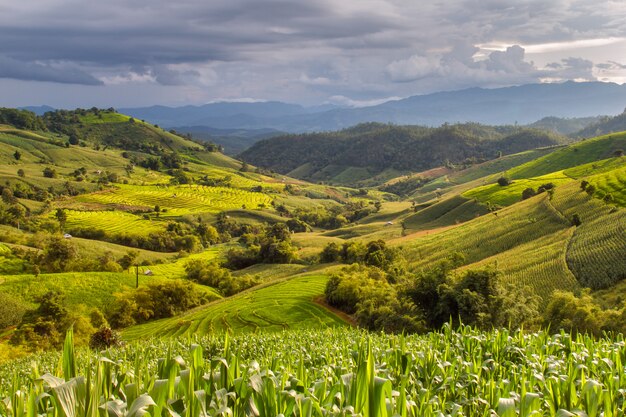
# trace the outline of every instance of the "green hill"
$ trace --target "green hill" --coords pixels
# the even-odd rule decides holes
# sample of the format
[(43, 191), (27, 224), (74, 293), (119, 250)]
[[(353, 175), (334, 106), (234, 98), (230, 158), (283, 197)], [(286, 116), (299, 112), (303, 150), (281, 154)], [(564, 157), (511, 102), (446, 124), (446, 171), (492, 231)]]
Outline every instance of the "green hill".
[(373, 184), (387, 181), (400, 173), (424, 171), (444, 164), (470, 164), (495, 158), (499, 155), (515, 153), (531, 149), (562, 144), (569, 141), (564, 137), (554, 133), (510, 126), (494, 127), (475, 124), (445, 125), (439, 128), (430, 128), (411, 126), (398, 126), (370, 123), (336, 132), (281, 136), (260, 141), (240, 155), (243, 159), (253, 164), (303, 179), (351, 185)]
[[(595, 334), (608, 329), (609, 314), (622, 314), (616, 293), (624, 292), (625, 257), (626, 160), (620, 151), (626, 147), (626, 131), (565, 145), (563, 138), (517, 127), (489, 127), (473, 124), (446, 126), (437, 129), (366, 124), (339, 132), (272, 139), (273, 146), (285, 142), (277, 157), (305, 179), (331, 178), (339, 183), (384, 184), (377, 188), (355, 188), (309, 183), (238, 161), (206, 146), (110, 110), (79, 110), (35, 117), (28, 113), (1, 111), (0, 142), (0, 290), (24, 315), (1, 327), (3, 340), (33, 340), (33, 346), (59, 345), (62, 321), (47, 321), (49, 304), (62, 303), (63, 320), (78, 320), (77, 336), (84, 344), (102, 322), (95, 310), (131, 340), (211, 334), (224, 331), (250, 332), (339, 327), (354, 323), (372, 330), (432, 330), (431, 311), (420, 303), (419, 283), (436, 273), (443, 280), (427, 298), (435, 300), (444, 289), (451, 309), (446, 317), (473, 319), (507, 310), (489, 306), (493, 299), (513, 304), (526, 298), (535, 311), (526, 325), (537, 327), (558, 322), (548, 315), (550, 304), (566, 290), (582, 304), (588, 287), (602, 323), (588, 330)], [(481, 301), (475, 286), (457, 290), (469, 276), (483, 277), (497, 270), (498, 291)], [(293, 150), (306, 142), (317, 161), (300, 161)], [(140, 288), (135, 290), (134, 265), (140, 271)], [(473, 317), (462, 308), (488, 309)], [(64, 297), (50, 296), (50, 291), (64, 291)], [(341, 264), (359, 264), (345, 270)]]

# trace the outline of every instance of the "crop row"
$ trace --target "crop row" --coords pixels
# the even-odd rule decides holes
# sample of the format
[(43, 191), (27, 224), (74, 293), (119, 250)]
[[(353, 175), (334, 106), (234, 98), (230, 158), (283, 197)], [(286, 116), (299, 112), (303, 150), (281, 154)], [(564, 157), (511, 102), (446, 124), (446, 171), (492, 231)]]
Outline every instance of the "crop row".
[(62, 355), (49, 354), (12, 363), (0, 369), (0, 414), (13, 416), (75, 416), (96, 417), (107, 415), (134, 417), (145, 416), (283, 416), (287, 417), (360, 415), (373, 417), (490, 416), (512, 417), (585, 415), (591, 417), (624, 416), (626, 384), (624, 337), (594, 339), (583, 335), (513, 332), (502, 330), (479, 332), (463, 326), (456, 331), (447, 326), (440, 332), (409, 336), (370, 334), (348, 329), (279, 332), (237, 337), (219, 336), (168, 341), (146, 340), (103, 352), (75, 352), (69, 332)]
[(576, 214), (580, 220), (580, 224), (576, 229), (567, 250), (566, 259), (569, 267), (577, 278), (583, 285), (596, 289), (608, 287), (624, 277), (626, 269), (626, 259), (624, 255), (626, 246), (626, 216), (624, 210), (604, 204), (601, 200), (591, 197), (579, 187), (578, 182), (556, 189), (552, 203), (566, 218), (571, 220)]
[(139, 186), (120, 186), (118, 189), (84, 195), (77, 197), (77, 201), (114, 205), (139, 206), (152, 208), (158, 205), (163, 209), (168, 209), (166, 215), (179, 215), (191, 213), (210, 212), (240, 208), (256, 209), (260, 206), (270, 206), (271, 198), (264, 194), (251, 192), (243, 190), (223, 187), (213, 187), (199, 186), (187, 187), (179, 186), (175, 187)]
[(93, 228), (102, 230), (113, 235), (121, 234), (134, 235), (145, 235), (152, 232), (156, 232), (164, 230), (165, 226), (163, 222), (149, 220), (133, 214), (121, 211), (86, 211), (66, 210), (67, 219), (66, 224), (66, 229), (70, 230), (78, 228)]

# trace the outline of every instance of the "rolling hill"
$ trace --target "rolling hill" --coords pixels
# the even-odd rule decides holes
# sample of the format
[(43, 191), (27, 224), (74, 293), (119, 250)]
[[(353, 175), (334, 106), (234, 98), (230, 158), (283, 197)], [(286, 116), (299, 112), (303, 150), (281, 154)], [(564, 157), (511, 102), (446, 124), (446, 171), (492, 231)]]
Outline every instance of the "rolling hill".
[(420, 172), (446, 164), (470, 164), (535, 148), (553, 146), (567, 143), (569, 139), (553, 133), (510, 126), (494, 127), (475, 124), (445, 125), (437, 129), (412, 126), (396, 126), (371, 123), (336, 132), (283, 136), (260, 141), (241, 154), (241, 158), (252, 164), (302, 179), (357, 186), (362, 185), (373, 185), (408, 172)]
[[(0, 130), (0, 174), (3, 199), (0, 205), (0, 287), (30, 313), (41, 307), (40, 297), (63, 288), (66, 307), (79, 316), (84, 330), (95, 313), (118, 325), (126, 339), (141, 340), (151, 337), (185, 337), (223, 332), (257, 332), (362, 325), (363, 307), (353, 316), (329, 307), (324, 298), (329, 277), (345, 274), (342, 254), (382, 244), (402, 255), (401, 277), (375, 288), (394, 294), (450, 256), (457, 257), (453, 276), (486, 268), (497, 269), (503, 284), (525, 287), (542, 300), (541, 315), (557, 290), (581, 294), (587, 287), (601, 309), (620, 308), (617, 294), (624, 291), (626, 161), (620, 152), (626, 145), (626, 133), (614, 133), (573, 143), (560, 136), (514, 127), (490, 127), (474, 124), (445, 126), (439, 129), (368, 124), (333, 133), (281, 138), (279, 148), (289, 149), (288, 140), (316, 149), (319, 166), (308, 163), (307, 178), (317, 172), (348, 183), (366, 172), (383, 186), (358, 189), (309, 183), (247, 165), (189, 139), (110, 110), (79, 110), (37, 117), (24, 113), (5, 117)], [(203, 297), (190, 311), (162, 312), (155, 306), (177, 305), (178, 301), (146, 302), (151, 287), (159, 285), (163, 293), (184, 284)], [(229, 282), (189, 281), (189, 265), (207, 268)], [(281, 162), (294, 164), (291, 174), (306, 171), (307, 165), (285, 150)], [(120, 319), (119, 302), (141, 308), (129, 322)], [(331, 244), (339, 248), (339, 257), (325, 265), (319, 256)], [(376, 312), (397, 295), (380, 295), (366, 309)], [(24, 331), (18, 326), (5, 329), (5, 340)], [(140, 289), (134, 289), (134, 264), (140, 273)], [(450, 154), (459, 157), (440, 167), (441, 159)], [(371, 268), (363, 259), (355, 255), (362, 268)], [(498, 185), (500, 177), (509, 178), (508, 184)], [(286, 245), (290, 257), (279, 257)], [(230, 267), (212, 266), (216, 261)], [(531, 187), (534, 193), (521, 197)], [(57, 262), (68, 255), (69, 262)], [(136, 251), (137, 257), (125, 262)]]

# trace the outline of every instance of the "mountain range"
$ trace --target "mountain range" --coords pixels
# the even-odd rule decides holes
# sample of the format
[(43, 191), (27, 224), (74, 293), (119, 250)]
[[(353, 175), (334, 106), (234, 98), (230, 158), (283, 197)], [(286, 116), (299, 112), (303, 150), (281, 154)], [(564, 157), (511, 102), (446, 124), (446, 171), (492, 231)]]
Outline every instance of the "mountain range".
[(621, 113), (626, 105), (626, 85), (600, 82), (567, 82), (535, 84), (493, 89), (477, 88), (413, 96), (369, 107), (347, 108), (330, 105), (311, 107), (272, 101), (247, 103), (219, 102), (196, 106), (173, 107), (159, 106), (118, 109), (124, 113), (166, 127), (197, 126), (204, 126), (221, 129), (273, 129), (285, 132), (306, 132), (336, 130), (367, 122), (437, 126), (442, 124), (471, 121), (486, 124), (528, 124), (547, 116), (571, 118)]

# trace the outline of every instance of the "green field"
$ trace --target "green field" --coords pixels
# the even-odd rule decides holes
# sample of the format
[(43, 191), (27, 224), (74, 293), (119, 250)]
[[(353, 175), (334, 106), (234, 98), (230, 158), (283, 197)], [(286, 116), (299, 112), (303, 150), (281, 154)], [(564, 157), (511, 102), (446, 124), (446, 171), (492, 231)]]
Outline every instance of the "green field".
[(157, 205), (166, 210), (162, 216), (178, 216), (196, 213), (208, 213), (242, 208), (253, 209), (270, 206), (272, 198), (264, 193), (252, 192), (234, 188), (198, 186), (136, 186), (119, 184), (116, 188), (101, 192), (82, 195), (75, 200), (84, 203), (95, 203), (112, 207), (131, 207), (147, 209), (152, 209)]
[(502, 186), (496, 183), (475, 188), (462, 194), (465, 198), (473, 198), (483, 203), (487, 203), (500, 206), (507, 206), (522, 200), (522, 193), (525, 189), (530, 188), (536, 190), (542, 185), (551, 183), (557, 187), (572, 180), (561, 171), (536, 177), (513, 180), (510, 185)]
[(240, 417), (252, 415), (288, 417), (360, 415), (374, 417), (399, 416), (413, 417), (458, 416), (623, 416), (626, 380), (623, 376), (623, 336), (603, 338), (557, 333), (496, 330), (481, 332), (462, 327), (455, 331), (447, 327), (440, 332), (408, 336), (370, 334), (348, 329), (294, 331), (234, 337), (217, 336), (169, 341), (144, 340), (101, 353), (74, 351), (69, 336), (63, 354), (47, 354), (10, 363), (0, 369), (0, 393), (15, 415), (77, 415), (91, 417), (101, 416), (106, 410), (117, 415), (181, 415), (174, 410), (185, 410), (184, 416), (232, 415)]
[[(86, 211), (66, 210), (67, 219), (66, 226), (66, 230), (71, 231), (77, 228), (94, 228), (102, 230), (112, 235), (124, 234), (137, 236), (143, 236), (152, 232), (157, 232), (165, 230), (166, 223), (144, 219), (141, 216), (121, 211)], [(53, 214), (49, 217), (53, 218)]]
[[(29, 306), (33, 306), (36, 298), (49, 291), (60, 291), (66, 294), (67, 306), (75, 310), (81, 308), (88, 310), (93, 308), (97, 308), (105, 311), (115, 299), (115, 294), (135, 288), (136, 278), (134, 271), (118, 273), (96, 272), (78, 272), (47, 274), (42, 274), (37, 277), (29, 274), (19, 275), (0, 275), (0, 290), (4, 293), (11, 294)], [(150, 276), (140, 275), (140, 285), (165, 283), (169, 278), (162, 276)], [(208, 287), (196, 285), (196, 290), (214, 297), (220, 297), (215, 291)]]
[(195, 334), (200, 335), (231, 330), (237, 332), (254, 332), (260, 329), (275, 331), (290, 329), (311, 329), (329, 327), (344, 326), (345, 322), (325, 308), (315, 303), (313, 299), (322, 295), (327, 277), (323, 275), (303, 275), (279, 282), (257, 289), (246, 291), (229, 298), (215, 302), (184, 315), (130, 328), (124, 331), (124, 338), (130, 340), (145, 338), (157, 334), (163, 337)]

